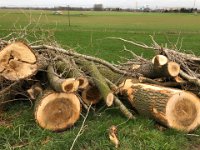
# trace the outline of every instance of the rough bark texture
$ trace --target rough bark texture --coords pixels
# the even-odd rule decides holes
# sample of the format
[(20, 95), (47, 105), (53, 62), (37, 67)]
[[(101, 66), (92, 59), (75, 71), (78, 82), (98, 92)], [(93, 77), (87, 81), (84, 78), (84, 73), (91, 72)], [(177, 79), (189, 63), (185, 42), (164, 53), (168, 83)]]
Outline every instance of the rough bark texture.
[(177, 63), (173, 62), (169, 62), (164, 65), (160, 66), (156, 66), (152, 63), (144, 64), (142, 65), (138, 68), (134, 70), (134, 71), (139, 73), (146, 77), (154, 79), (154, 78), (167, 77), (175, 77), (179, 74), (180, 70), (180, 66)]
[(152, 118), (164, 125), (178, 130), (182, 130), (188, 132), (193, 130), (197, 128), (199, 124), (200, 110), (200, 99), (191, 93), (185, 91), (169, 88), (162, 87), (158, 86), (154, 86), (146, 84), (133, 84), (130, 88), (126, 89), (127, 94), (132, 105), (138, 112), (140, 114), (147, 117)]
[(90, 74), (94, 81), (102, 96), (107, 105), (107, 106), (111, 106), (112, 105), (114, 100), (114, 96), (112, 92), (107, 84), (105, 77), (101, 75), (101, 74), (93, 62), (83, 61), (82, 60), (82, 64), (84, 67)]
[(169, 82), (162, 82), (156, 81), (152, 79), (144, 77), (139, 77), (140, 84), (141, 83), (146, 83), (158, 85), (168, 87), (178, 87), (184, 84), (185, 83), (171, 82), (173, 81)]
[(73, 62), (69, 60), (64, 60), (56, 62), (56, 66), (59, 71), (63, 73), (64, 71), (64, 76), (71, 78), (74, 78), (79, 81), (79, 88), (81, 89), (85, 89), (88, 85), (89, 84), (88, 80), (83, 72), (81, 72), (81, 71), (75, 63), (76, 62)]
[(35, 107), (35, 111), (34, 113), (36, 122), (43, 128), (46, 129), (54, 131), (61, 131), (66, 129), (74, 125), (74, 124), (79, 118), (81, 109), (80, 108), (80, 102), (78, 98), (75, 94), (71, 93), (57, 93), (50, 91), (44, 91), (44, 93), (39, 96), (36, 101)]
[[(98, 69), (99, 72), (106, 78), (116, 85), (118, 85), (124, 81), (124, 80), (132, 78), (135, 79), (137, 79), (130, 76), (124, 74), (120, 74), (115, 72), (106, 66), (99, 64), (95, 64)], [(91, 72), (87, 69), (86, 65), (83, 60), (80, 60), (79, 59), (75, 60), (76, 62), (84, 72), (89, 73)]]

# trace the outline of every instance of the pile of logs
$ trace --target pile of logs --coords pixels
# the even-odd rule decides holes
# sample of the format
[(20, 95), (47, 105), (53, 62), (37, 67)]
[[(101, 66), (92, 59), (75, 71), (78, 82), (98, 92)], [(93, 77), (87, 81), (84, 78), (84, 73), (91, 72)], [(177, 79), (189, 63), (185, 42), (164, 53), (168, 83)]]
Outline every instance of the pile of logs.
[(1, 84), (0, 95), (0, 105), (2, 110), (6, 103), (22, 98), (30, 99), (34, 104), (35, 107), (34, 112), (35, 120), (42, 128), (54, 131), (62, 131), (74, 125), (79, 118), (82, 108), (87, 108), (91, 105), (94, 105), (103, 100), (108, 107), (117, 106), (124, 115), (130, 119), (135, 119), (135, 115), (126, 107), (124, 101), (128, 100), (136, 113), (152, 119), (167, 127), (187, 132), (195, 130), (200, 124), (200, 81), (198, 72), (200, 72), (200, 58), (195, 56), (159, 47), (154, 48), (159, 52), (151, 61), (138, 56), (124, 63), (116, 64), (112, 64), (104, 60), (94, 57), (80, 54), (72, 50), (67, 50), (57, 47), (46, 45), (42, 45), (30, 46), (22, 42), (13, 42), (1, 41), (0, 62), (0, 80)]

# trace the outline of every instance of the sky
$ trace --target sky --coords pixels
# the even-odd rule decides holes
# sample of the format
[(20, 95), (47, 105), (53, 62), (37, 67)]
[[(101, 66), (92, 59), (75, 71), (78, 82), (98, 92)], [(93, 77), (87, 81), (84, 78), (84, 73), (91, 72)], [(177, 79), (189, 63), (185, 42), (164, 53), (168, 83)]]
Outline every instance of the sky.
[(99, 3), (103, 4), (104, 7), (111, 7), (130, 8), (139, 8), (144, 6), (148, 6), (151, 8), (156, 8), (175, 7), (184, 7), (191, 8), (194, 6), (194, 2), (196, 1), (195, 6), (195, 7), (200, 9), (200, 0), (4, 0), (0, 0), (0, 6), (7, 6), (14, 7), (12, 6), (23, 7), (47, 7), (64, 6), (68, 5), (72, 7), (93, 7), (93, 5)]

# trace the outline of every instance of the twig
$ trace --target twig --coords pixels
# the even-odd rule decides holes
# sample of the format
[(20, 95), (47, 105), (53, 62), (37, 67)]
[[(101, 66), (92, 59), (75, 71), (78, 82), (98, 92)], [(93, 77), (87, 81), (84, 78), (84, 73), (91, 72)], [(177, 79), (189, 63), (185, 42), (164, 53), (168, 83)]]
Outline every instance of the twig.
[(85, 55), (78, 53), (75, 52), (70, 50), (67, 50), (60, 48), (47, 45), (40, 45), (36, 46), (31, 46), (31, 48), (38, 50), (43, 49), (47, 49), (57, 51), (67, 55), (72, 56), (79, 58), (83, 58), (87, 60), (93, 61), (94, 62), (99, 63), (108, 67), (109, 68), (113, 71), (117, 73), (129, 76), (135, 77), (138, 76), (134, 73), (126, 72), (128, 71), (121, 70), (117, 68), (110, 63), (106, 61), (99, 58), (94, 57)]
[(187, 134), (185, 135), (191, 136), (200, 137), (200, 135), (194, 134)]
[(141, 47), (145, 49), (155, 49), (155, 47), (152, 47), (145, 44), (144, 43), (140, 44), (136, 42), (130, 41), (122, 38), (116, 37), (108, 37), (108, 39), (115, 39), (123, 41), (127, 43), (132, 44), (136, 46)]
[(152, 79), (144, 77), (139, 77), (139, 81), (142, 83), (157, 84), (155, 85), (170, 87), (174, 87), (182, 85), (180, 84), (182, 83), (172, 82), (162, 82), (156, 81)]
[(180, 75), (184, 78), (188, 80), (190, 82), (198, 86), (200, 86), (200, 79), (199, 79), (195, 77), (193, 77), (189, 75), (182, 70), (180, 70)]
[(136, 118), (126, 107), (118, 98), (118, 97), (115, 96), (114, 103), (117, 107), (118, 106), (122, 113), (129, 119), (136, 119)]
[(147, 62), (147, 60), (143, 58), (140, 56), (139, 56), (132, 51), (127, 49), (125, 45), (124, 47), (124, 51), (126, 51), (132, 54), (132, 56), (138, 60), (143, 62)]
[(89, 105), (86, 115), (83, 121), (80, 129), (77, 135), (72, 144), (70, 148), (70, 150), (73, 150), (73, 146), (74, 148), (75, 143), (79, 137), (80, 136), (85, 124), (87, 117), (88, 117), (91, 106), (92, 105)]
[[(114, 104), (119, 107), (120, 110), (124, 115), (125, 116), (129, 119), (137, 119), (135, 117), (121, 101), (118, 97), (115, 96), (114, 100)], [(109, 85), (110, 87), (111, 85), (114, 90), (115, 88), (115, 92), (118, 93), (118, 89), (119, 89), (115, 84), (110, 81), (111, 80), (106, 79), (106, 81)]]

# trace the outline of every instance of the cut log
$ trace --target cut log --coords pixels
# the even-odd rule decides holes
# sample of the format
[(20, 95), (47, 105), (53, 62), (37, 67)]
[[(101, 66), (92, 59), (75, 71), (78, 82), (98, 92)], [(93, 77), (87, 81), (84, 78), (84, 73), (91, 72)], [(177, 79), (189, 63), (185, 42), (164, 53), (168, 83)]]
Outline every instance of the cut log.
[(153, 57), (152, 62), (156, 67), (165, 65), (166, 63), (167, 65), (168, 59), (166, 56), (162, 55), (155, 55), (157, 56)]
[(80, 107), (80, 102), (78, 98), (75, 94), (71, 93), (58, 93), (46, 91), (46, 92), (36, 100), (35, 108), (35, 112), (34, 113), (36, 122), (43, 128), (46, 129), (53, 131), (62, 131), (74, 125), (75, 122), (79, 119), (80, 115), (81, 108)]
[(85, 89), (88, 85), (89, 84), (88, 80), (84, 74), (78, 67), (74, 62), (70, 62), (70, 60), (65, 59), (61, 59), (63, 60), (61, 61), (56, 62), (56, 66), (59, 71), (61, 72), (65, 72), (65, 76), (64, 74), (65, 77), (74, 78), (78, 81), (79, 81), (79, 89)]
[(172, 62), (169, 62), (162, 66), (156, 66), (152, 63), (146, 64), (141, 65), (140, 68), (133, 70), (134, 71), (139, 73), (148, 78), (155, 79), (153, 78), (168, 77), (175, 77), (179, 75), (180, 71), (180, 65), (176, 63), (171, 61)]
[(65, 79), (59, 78), (54, 71), (54, 70), (53, 66), (49, 65), (47, 71), (47, 75), (49, 82), (53, 89), (57, 91), (58, 92), (73, 92), (78, 90), (79, 85), (79, 81), (75, 80), (75, 78), (71, 78)]
[(192, 93), (176, 89), (162, 87), (160, 86), (154, 86), (146, 84), (142, 84), (138, 83), (139, 84), (132, 84), (131, 88), (126, 89), (126, 91), (129, 96), (129, 100), (134, 108), (138, 111), (138, 113), (144, 116), (155, 119), (155, 120), (164, 125), (171, 128), (188, 132), (192, 131), (198, 127), (200, 120), (200, 99)]
[(87, 104), (88, 105), (92, 104), (96, 104), (100, 101), (102, 97), (100, 92), (96, 86), (88, 86), (87, 88), (83, 90), (81, 95), (83, 102)]
[(20, 42), (16, 42), (7, 46), (2, 50), (0, 52), (0, 74), (5, 78), (12, 81), (17, 80), (23, 79), (31, 76), (35, 74), (38, 69), (37, 62), (37, 58), (33, 51), (26, 45), (24, 43)]
[(107, 106), (111, 106), (112, 105), (114, 100), (114, 96), (113, 92), (112, 92), (107, 84), (105, 77), (101, 74), (96, 66), (93, 62), (91, 62), (84, 60), (86, 61), (82, 61), (82, 64), (87, 71), (91, 76), (94, 81), (95, 84), (99, 90), (104, 100), (107, 105)]

